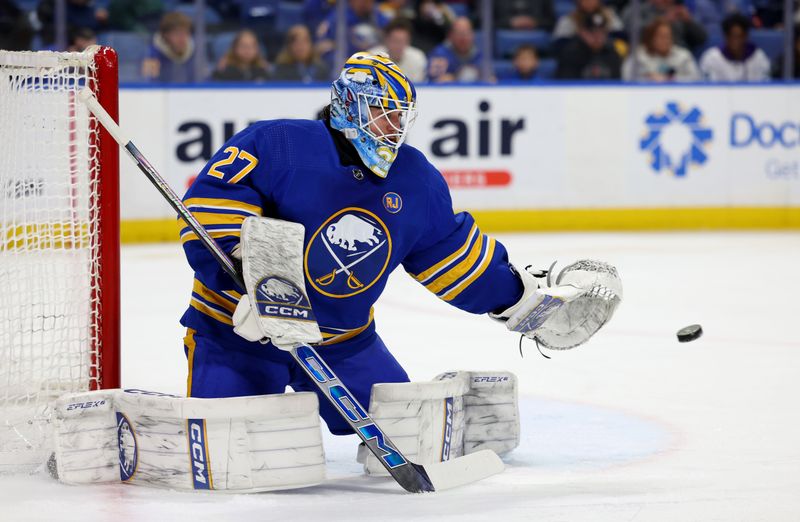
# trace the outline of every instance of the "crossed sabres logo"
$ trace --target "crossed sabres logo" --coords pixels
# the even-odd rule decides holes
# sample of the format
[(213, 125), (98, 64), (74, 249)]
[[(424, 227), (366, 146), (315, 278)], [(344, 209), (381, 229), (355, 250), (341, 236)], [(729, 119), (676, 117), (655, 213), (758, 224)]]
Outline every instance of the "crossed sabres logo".
[[(684, 112), (677, 102), (667, 102), (665, 112), (650, 114), (645, 121), (647, 128), (647, 135), (640, 140), (640, 149), (651, 154), (651, 168), (656, 172), (669, 169), (676, 177), (685, 177), (691, 164), (702, 165), (709, 159), (704, 149), (713, 136), (712, 129), (702, 124), (703, 114), (696, 106)], [(690, 142), (687, 149), (677, 154), (671, 154), (664, 142), (663, 137), (665, 133), (676, 128), (671, 126), (684, 126), (690, 137)]]
[(307, 247), (304, 261), (307, 280), (320, 293), (329, 297), (340, 298), (348, 297), (363, 292), (377, 282), (387, 267), (391, 253), (392, 243), (386, 225), (373, 213), (362, 208), (350, 207), (341, 210), (328, 218), (312, 237)]

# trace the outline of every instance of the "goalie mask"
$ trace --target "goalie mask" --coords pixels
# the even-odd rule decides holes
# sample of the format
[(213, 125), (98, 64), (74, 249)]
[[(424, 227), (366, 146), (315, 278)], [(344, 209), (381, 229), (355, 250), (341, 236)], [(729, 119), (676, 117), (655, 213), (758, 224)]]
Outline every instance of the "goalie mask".
[(383, 54), (372, 55), (360, 51), (348, 59), (338, 79), (333, 82), (331, 93), (331, 127), (341, 131), (354, 146), (364, 164), (379, 177), (385, 178), (416, 117), (416, 94), (414, 86), (396, 64)]

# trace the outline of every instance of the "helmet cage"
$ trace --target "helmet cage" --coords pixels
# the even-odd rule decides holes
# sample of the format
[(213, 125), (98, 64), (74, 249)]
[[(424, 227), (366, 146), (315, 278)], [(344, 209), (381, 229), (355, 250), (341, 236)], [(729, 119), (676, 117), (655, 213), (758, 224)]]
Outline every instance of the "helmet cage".
[(396, 152), (404, 142), (417, 117), (417, 111), (415, 102), (393, 100), (385, 96), (357, 92), (358, 124), (359, 129), (376, 142)]

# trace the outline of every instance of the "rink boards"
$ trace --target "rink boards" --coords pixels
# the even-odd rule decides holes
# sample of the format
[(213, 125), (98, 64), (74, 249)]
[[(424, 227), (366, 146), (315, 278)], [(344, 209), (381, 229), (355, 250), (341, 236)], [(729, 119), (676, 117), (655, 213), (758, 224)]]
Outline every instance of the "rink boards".
[[(419, 89), (419, 117), (408, 140), (444, 173), (452, 189), (455, 207), (472, 210), (484, 228), (494, 230), (686, 229), (705, 228), (800, 228), (800, 103), (800, 85), (644, 86), (545, 84), (534, 86), (504, 86), (424, 87)], [(180, 194), (227, 138), (256, 120), (279, 118), (314, 118), (330, 97), (327, 87), (277, 88), (205, 86), (188, 88), (124, 88), (120, 94), (120, 124)], [(171, 211), (125, 157), (121, 169), (123, 237), (127, 242), (175, 238), (176, 230)]]

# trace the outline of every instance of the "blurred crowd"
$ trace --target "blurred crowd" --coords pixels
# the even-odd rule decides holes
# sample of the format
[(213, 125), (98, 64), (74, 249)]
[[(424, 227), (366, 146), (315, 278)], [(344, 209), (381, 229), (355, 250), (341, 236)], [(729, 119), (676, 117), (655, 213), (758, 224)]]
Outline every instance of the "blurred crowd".
[[(360, 50), (386, 52), (413, 81), (437, 83), (488, 81), (533, 82), (543, 80), (618, 80), (660, 82), (709, 81), (761, 81), (784, 77), (784, 12), (781, 0), (643, 0), (635, 7), (626, 0), (514, 0), (493, 0), (491, 33), (485, 28), (481, 0), (340, 0), (346, 2), (346, 56)], [(0, 50), (50, 49), (80, 51), (98, 42), (116, 48), (120, 57), (120, 75), (123, 82), (187, 83), (208, 81), (231, 82), (327, 82), (337, 70), (337, 12), (335, 0), (206, 0), (202, 12), (194, 2), (175, 0), (66, 0), (66, 50), (57, 43), (56, 0), (0, 0)], [(792, 78), (800, 78), (800, 27), (794, 27)], [(484, 38), (492, 38), (492, 67), (488, 79), (482, 67)], [(204, 26), (202, 45), (198, 44), (195, 24), (200, 18)], [(800, 22), (800, 9), (793, 14), (792, 24)]]

